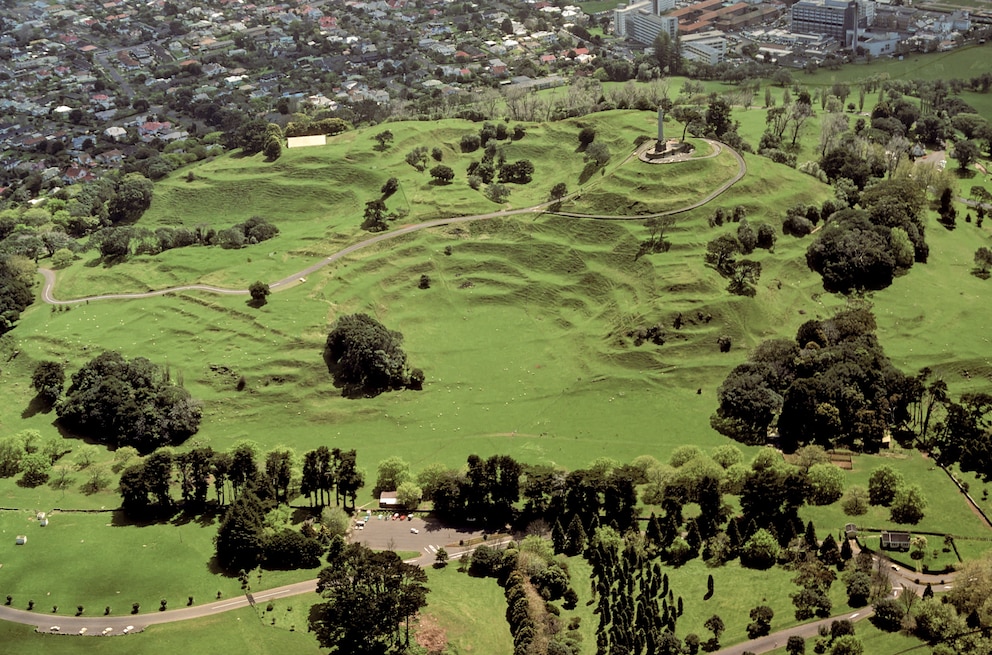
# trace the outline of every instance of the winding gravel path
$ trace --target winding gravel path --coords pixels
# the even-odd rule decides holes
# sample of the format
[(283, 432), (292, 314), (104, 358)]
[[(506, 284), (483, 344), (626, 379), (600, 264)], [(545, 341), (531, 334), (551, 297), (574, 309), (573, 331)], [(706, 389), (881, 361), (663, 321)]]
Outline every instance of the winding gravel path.
[[(272, 292), (288, 288), (315, 272), (357, 251), (377, 243), (429, 228), (525, 214), (538, 214), (546, 212), (555, 202), (549, 201), (531, 207), (432, 220), (406, 226), (376, 235), (347, 247), (303, 269), (269, 285)], [(53, 292), (56, 281), (56, 272), (47, 268), (39, 268), (44, 280), (42, 299), (45, 303), (53, 305), (71, 305), (103, 300), (128, 300), (154, 297), (188, 291), (201, 291), (222, 295), (248, 295), (249, 291), (245, 289), (234, 289), (202, 284), (183, 285), (149, 292), (106, 294), (64, 300), (56, 299)], [(746, 163), (740, 154), (725, 144), (705, 139), (714, 148), (714, 152), (698, 159), (717, 157), (725, 147), (738, 161), (738, 170), (734, 177), (725, 182), (699, 201), (683, 207), (656, 213), (631, 216), (615, 216), (556, 211), (552, 213), (570, 218), (629, 221), (675, 215), (696, 209), (710, 202), (725, 192), (744, 177), (747, 171)], [(565, 197), (580, 196), (581, 191)], [(636, 155), (635, 151), (628, 159)]]

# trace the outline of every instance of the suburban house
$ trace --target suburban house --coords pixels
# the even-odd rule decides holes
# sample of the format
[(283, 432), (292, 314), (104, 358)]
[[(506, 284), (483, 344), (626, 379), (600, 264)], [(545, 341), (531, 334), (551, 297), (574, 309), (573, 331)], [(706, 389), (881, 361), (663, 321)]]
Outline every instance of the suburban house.
[(887, 550), (893, 550), (908, 551), (910, 548), (910, 533), (901, 531), (881, 531), (881, 548)]

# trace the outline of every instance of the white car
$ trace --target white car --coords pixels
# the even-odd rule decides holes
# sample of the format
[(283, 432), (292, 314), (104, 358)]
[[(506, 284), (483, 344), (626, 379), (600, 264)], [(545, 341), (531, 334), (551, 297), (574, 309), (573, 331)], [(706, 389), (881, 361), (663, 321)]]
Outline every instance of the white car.
[(124, 628), (122, 632), (125, 634), (131, 633), (130, 632), (134, 629), (134, 625), (129, 625)]
[(106, 627), (102, 632), (103, 635), (106, 635), (112, 632), (113, 630), (114, 629), (110, 627)]
[(50, 632), (59, 632), (60, 630), (60, 626), (54, 625), (56, 626), (52, 626), (49, 628)]
[(88, 628), (84, 627), (80, 629), (78, 633), (79, 635), (83, 635), (86, 634)]
[(411, 528), (410, 531), (413, 534), (419, 534), (419, 530), (416, 528)]

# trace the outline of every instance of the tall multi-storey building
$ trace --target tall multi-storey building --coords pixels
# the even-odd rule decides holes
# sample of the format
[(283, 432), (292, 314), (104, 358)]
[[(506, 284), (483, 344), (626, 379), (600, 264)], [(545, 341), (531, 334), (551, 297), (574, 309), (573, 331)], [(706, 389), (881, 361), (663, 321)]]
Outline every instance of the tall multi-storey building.
[(848, 48), (857, 42), (859, 33), (874, 24), (876, 4), (873, 0), (798, 0), (791, 8), (791, 31), (799, 33), (827, 35), (839, 41)]
[(630, 39), (646, 45), (652, 44), (660, 32), (666, 32), (674, 40), (678, 34), (678, 17), (660, 15), (664, 12), (672, 10), (675, 5), (674, 0), (645, 0), (628, 5), (621, 4), (614, 12), (615, 34), (620, 37)]

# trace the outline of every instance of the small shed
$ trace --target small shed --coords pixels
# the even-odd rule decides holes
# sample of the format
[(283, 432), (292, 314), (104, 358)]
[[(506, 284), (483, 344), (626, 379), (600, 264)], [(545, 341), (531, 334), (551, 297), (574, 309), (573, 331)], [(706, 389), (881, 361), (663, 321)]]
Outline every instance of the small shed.
[(857, 538), (857, 528), (856, 524), (852, 523), (847, 523), (845, 526), (845, 534), (847, 539)]
[(15, 544), (18, 545), (25, 545), (27, 541), (27, 536), (25, 535), (17, 535), (15, 540)]
[(902, 531), (881, 531), (881, 549), (890, 550), (909, 551), (910, 547), (910, 533)]
[(393, 491), (381, 491), (379, 498), (379, 507), (388, 509), (399, 508), (400, 504), (397, 497), (397, 493), (394, 489)]

